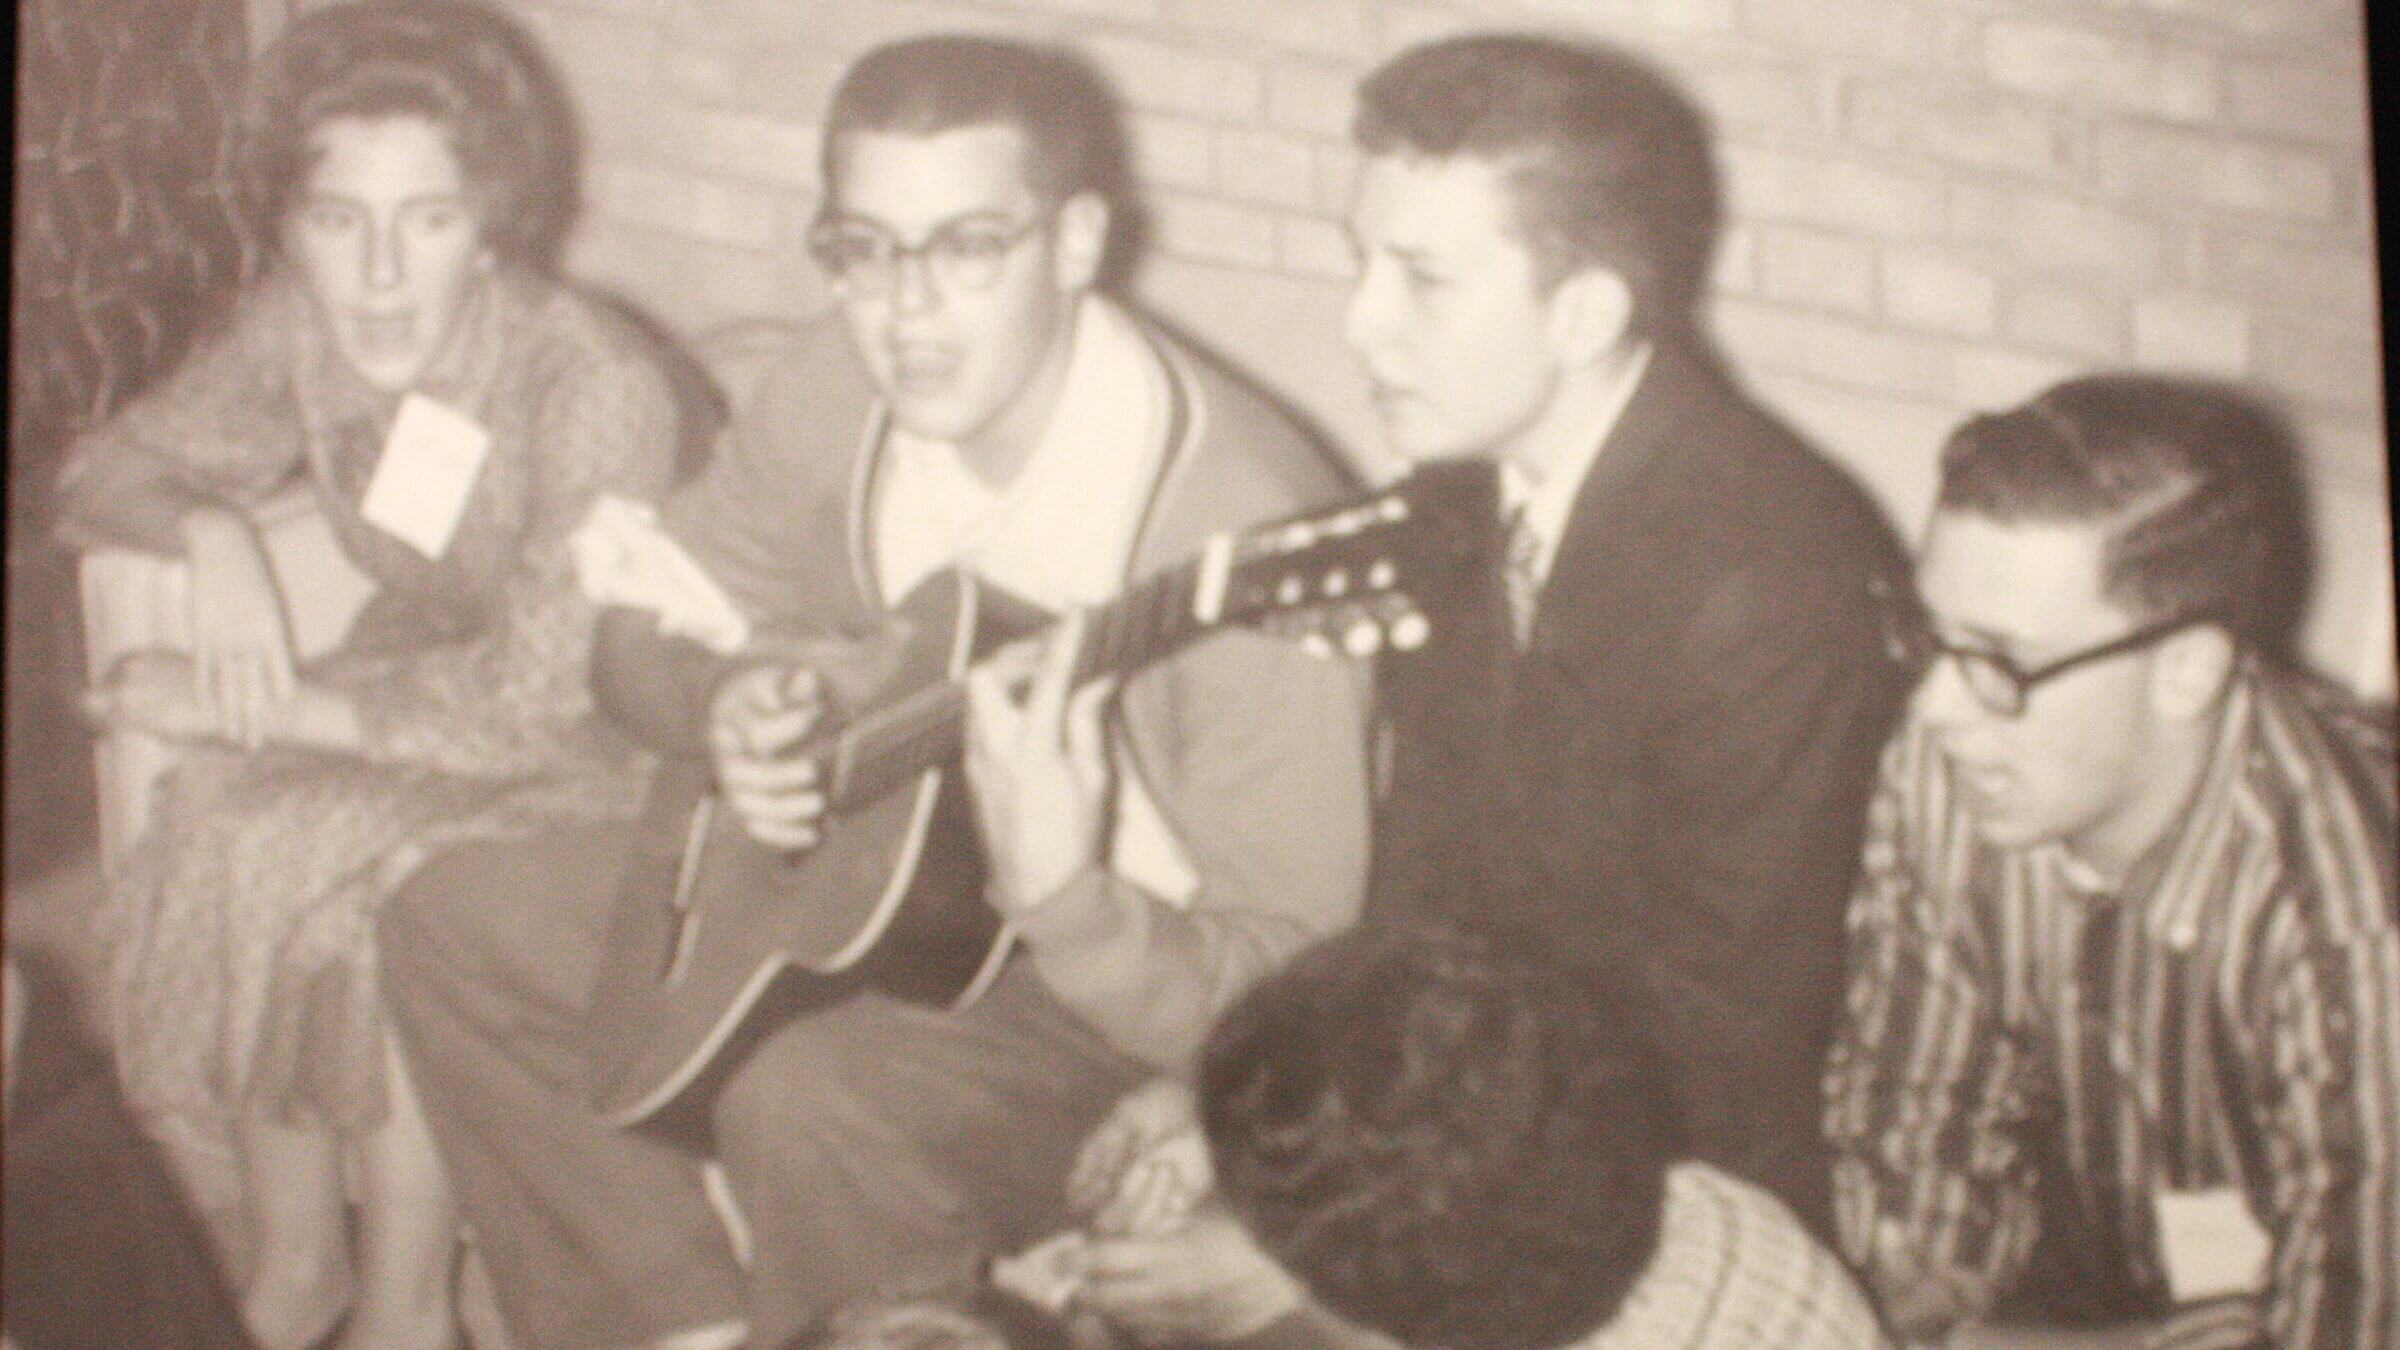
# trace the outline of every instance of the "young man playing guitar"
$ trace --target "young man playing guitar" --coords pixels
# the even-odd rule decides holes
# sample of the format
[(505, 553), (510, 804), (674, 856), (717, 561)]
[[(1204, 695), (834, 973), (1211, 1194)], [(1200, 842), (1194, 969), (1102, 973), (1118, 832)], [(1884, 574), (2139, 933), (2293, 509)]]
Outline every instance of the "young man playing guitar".
[[(1358, 670), (1252, 634), (1215, 634), (1138, 673), (1070, 692), (1076, 621), (1037, 658), (983, 666), (969, 680), (965, 767), (987, 875), (981, 890), (1017, 947), (965, 1007), (918, 1006), (869, 989), (759, 1028), (707, 1099), (714, 1139), (751, 1251), (739, 1264), (687, 1157), (593, 1111), (578, 1047), (621, 848), (590, 837), (436, 862), (385, 914), (387, 991), (513, 1332), (524, 1346), (779, 1344), (846, 1300), (968, 1273), (977, 1259), (1053, 1228), (1073, 1150), (1119, 1092), (1156, 1068), (1181, 1065), (1228, 999), (1302, 944), (1354, 921), (1364, 891), (1366, 810), (1364, 687)], [(840, 302), (749, 395), (710, 467), (664, 509), (664, 524), (758, 635), (728, 655), (658, 633), (654, 615), (611, 611), (594, 660), (597, 693), (628, 730), (670, 758), (711, 764), (717, 800), (750, 840), (788, 859), (832, 847), (823, 765), (791, 747), (842, 709), (832, 672), (769, 639), (868, 632), (924, 578), (950, 567), (1050, 611), (1086, 607), (1199, 550), (1208, 535), (1340, 498), (1346, 484), (1301, 432), (1248, 388), (1095, 291), (1109, 237), (1117, 128), (1100, 87), (1065, 57), (1004, 41), (943, 37), (899, 42), (861, 58), (834, 94), (825, 125), (825, 206), (810, 242)], [(679, 837), (637, 843), (635, 871), (674, 854)]]

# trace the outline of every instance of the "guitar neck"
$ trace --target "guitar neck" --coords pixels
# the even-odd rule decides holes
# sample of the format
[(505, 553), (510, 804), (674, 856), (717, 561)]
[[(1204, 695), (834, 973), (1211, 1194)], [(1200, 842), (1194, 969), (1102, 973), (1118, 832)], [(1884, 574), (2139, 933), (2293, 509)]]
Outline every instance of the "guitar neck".
[[(862, 716), (840, 731), (820, 759), (820, 780), (827, 784), (828, 808), (839, 811), (860, 805), (954, 756), (962, 745), (966, 716), (964, 684), (953, 678), (925, 686)], [(1202, 567), (1194, 560), (1163, 571), (1091, 611), (1073, 667), (1072, 686), (1077, 688), (1106, 676), (1132, 674), (1219, 626), (1219, 620), (1201, 618), (1195, 601)]]

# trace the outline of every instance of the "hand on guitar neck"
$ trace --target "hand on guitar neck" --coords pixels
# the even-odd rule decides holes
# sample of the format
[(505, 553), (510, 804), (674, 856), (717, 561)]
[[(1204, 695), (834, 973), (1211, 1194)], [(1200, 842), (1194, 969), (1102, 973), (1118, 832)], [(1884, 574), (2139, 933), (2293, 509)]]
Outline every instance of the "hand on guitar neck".
[[(1096, 858), (1110, 783), (1110, 767), (1101, 729), (1101, 709), (1117, 683), (1113, 676), (1070, 689), (1089, 618), (1076, 610), (1040, 644), (1025, 642), (968, 672), (966, 683), (968, 710), (965, 765), (989, 868), (986, 895), (1004, 917), (1018, 917), (1048, 900)], [(1013, 692), (1023, 682), (1022, 700)]]
[(760, 666), (728, 679), (712, 703), (709, 733), (719, 794), (755, 840), (779, 850), (811, 848), (818, 840), (818, 822), (827, 807), (813, 758), (794, 754), (824, 711), (818, 674), (806, 667)]
[[(1063, 887), (1096, 856), (1111, 775), (1099, 723), (1101, 708), (1117, 682), (1110, 677), (1070, 690), (1089, 619), (1079, 610), (1044, 638), (1020, 641), (972, 669), (965, 680), (968, 711), (965, 763), (990, 869), (989, 897), (1005, 916), (1029, 911)], [(815, 757), (795, 753), (827, 711), (823, 684), (815, 669), (801, 665), (772, 665), (748, 670), (725, 683), (712, 706), (710, 734), (718, 791), (752, 838), (781, 851), (814, 847), (827, 803)]]

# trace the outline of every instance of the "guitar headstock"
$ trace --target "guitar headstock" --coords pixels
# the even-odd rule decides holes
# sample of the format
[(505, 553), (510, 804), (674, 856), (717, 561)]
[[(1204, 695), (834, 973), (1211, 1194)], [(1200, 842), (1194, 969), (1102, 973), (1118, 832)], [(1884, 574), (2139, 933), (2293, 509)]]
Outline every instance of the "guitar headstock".
[(1441, 598), (1456, 588), (1455, 578), (1491, 564), (1498, 554), (1497, 475), (1488, 460), (1462, 460), (1430, 464), (1391, 486), (1344, 505), (1257, 529), (1233, 541), (1224, 562), (1217, 618), (1244, 623), (1362, 658), (1385, 648), (1412, 651), (1429, 639)]

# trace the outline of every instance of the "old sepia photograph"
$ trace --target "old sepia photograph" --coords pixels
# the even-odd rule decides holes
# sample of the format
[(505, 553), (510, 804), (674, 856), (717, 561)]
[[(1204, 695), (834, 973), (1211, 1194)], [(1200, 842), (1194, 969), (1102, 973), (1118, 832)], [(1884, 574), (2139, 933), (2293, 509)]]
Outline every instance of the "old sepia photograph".
[(2400, 117), (2370, 0), (18, 0), (9, 318), (0, 1350), (2400, 1350), (2400, 694), (2376, 148)]

